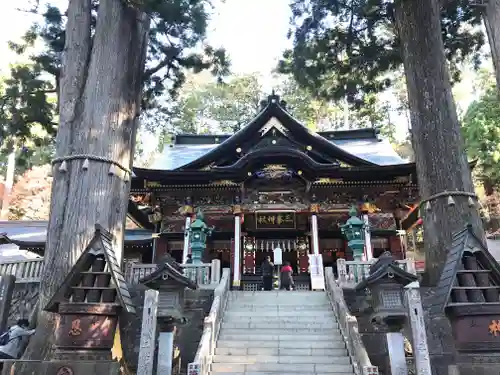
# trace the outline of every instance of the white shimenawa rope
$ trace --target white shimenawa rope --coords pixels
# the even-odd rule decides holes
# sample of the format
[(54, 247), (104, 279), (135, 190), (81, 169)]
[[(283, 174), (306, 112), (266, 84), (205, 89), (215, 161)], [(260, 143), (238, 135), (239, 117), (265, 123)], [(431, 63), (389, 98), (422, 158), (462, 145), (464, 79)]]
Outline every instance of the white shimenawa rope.
[(60, 163), (59, 170), (61, 172), (66, 172), (67, 170), (66, 162), (74, 160), (84, 160), (82, 167), (82, 169), (87, 170), (89, 167), (89, 160), (105, 163), (111, 164), (110, 167), (109, 174), (116, 175), (115, 167), (117, 167), (125, 172), (125, 177), (127, 181), (129, 176), (133, 176), (133, 171), (119, 163), (111, 159), (105, 157), (87, 154), (76, 154), (62, 157), (54, 158), (51, 163), (53, 165)]

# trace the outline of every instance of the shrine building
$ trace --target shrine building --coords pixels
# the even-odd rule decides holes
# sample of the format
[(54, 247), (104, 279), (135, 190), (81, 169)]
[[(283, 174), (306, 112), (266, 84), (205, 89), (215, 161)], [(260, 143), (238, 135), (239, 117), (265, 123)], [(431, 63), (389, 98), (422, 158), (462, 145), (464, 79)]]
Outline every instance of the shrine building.
[(254, 282), (259, 276), (260, 265), (267, 255), (272, 257), (276, 248), (281, 249), (282, 261), (289, 261), (299, 277), (308, 278), (309, 253), (322, 254), (324, 266), (334, 266), (337, 258), (353, 259), (340, 228), (349, 217), (349, 209), (354, 205), (369, 224), (373, 257), (389, 250), (397, 259), (405, 258), (403, 241), (398, 231), (409, 207), (418, 202), (415, 164), (405, 162), (373, 128), (315, 133), (296, 120), (277, 95), (272, 95), (261, 103), (261, 110), (256, 117), (232, 135), (177, 135), (150, 168), (135, 168), (130, 200), (138, 207), (148, 206), (151, 211), (148, 216), (159, 236), (155, 240), (151, 258), (157, 260), (168, 252), (181, 263), (189, 251), (185, 239), (185, 232), (197, 210), (202, 210), (207, 224), (215, 228), (208, 242), (204, 260), (220, 259), (223, 267), (231, 267), (235, 285)]

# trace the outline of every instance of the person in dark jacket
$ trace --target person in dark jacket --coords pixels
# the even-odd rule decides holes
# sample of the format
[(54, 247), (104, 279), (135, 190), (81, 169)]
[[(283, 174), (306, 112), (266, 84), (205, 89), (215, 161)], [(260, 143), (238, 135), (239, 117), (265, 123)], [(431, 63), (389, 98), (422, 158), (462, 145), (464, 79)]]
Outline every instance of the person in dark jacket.
[(287, 261), (281, 269), (280, 276), (280, 289), (283, 289), (290, 290), (295, 287), (294, 286), (293, 275), (293, 270), (290, 264), (291, 263)]
[(269, 291), (273, 289), (273, 281), (274, 265), (271, 261), (271, 259), (268, 255), (264, 261), (261, 266), (263, 285), (265, 291)]

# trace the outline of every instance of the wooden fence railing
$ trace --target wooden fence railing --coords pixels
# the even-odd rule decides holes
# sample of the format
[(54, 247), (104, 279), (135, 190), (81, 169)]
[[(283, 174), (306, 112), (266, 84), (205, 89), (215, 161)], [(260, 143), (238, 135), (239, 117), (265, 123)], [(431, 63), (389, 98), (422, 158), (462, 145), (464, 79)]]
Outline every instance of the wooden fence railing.
[[(12, 275), (16, 276), (16, 283), (38, 283), (41, 279), (43, 268), (43, 258), (30, 259), (19, 261), (0, 261), (0, 275)], [(211, 263), (195, 264), (185, 264), (181, 265), (184, 269), (185, 275), (200, 285), (215, 284), (219, 282), (221, 272), (219, 260), (215, 260)], [(157, 264), (125, 263), (125, 275), (128, 282), (133, 283), (137, 283), (142, 277), (146, 276), (155, 270), (157, 266)]]

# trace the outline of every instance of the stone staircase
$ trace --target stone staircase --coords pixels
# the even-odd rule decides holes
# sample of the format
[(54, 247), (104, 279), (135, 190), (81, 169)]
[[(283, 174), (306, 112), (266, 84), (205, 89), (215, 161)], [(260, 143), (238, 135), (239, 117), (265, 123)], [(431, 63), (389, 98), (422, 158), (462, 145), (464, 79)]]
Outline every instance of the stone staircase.
[(326, 292), (296, 291), (267, 291), (249, 292), (233, 291), (229, 295), (227, 308), (224, 315), (211, 366), (211, 374), (242, 375), (270, 375), (287, 374), (320, 375), (326, 374), (353, 375), (353, 367)]

